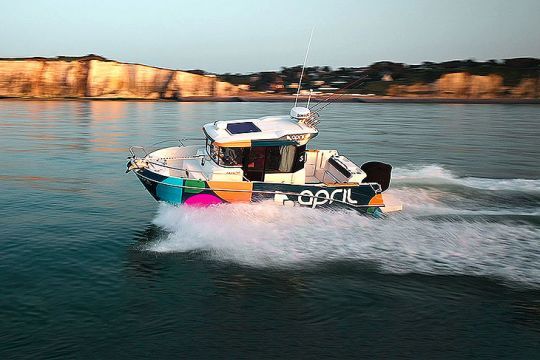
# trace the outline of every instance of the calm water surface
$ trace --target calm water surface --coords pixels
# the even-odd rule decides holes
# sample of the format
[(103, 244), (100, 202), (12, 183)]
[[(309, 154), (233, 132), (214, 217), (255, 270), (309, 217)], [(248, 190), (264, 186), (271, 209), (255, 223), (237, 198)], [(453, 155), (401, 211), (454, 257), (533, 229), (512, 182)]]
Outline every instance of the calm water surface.
[(355, 161), (379, 160), (394, 164), (394, 179), (390, 191), (403, 200), (406, 210), (386, 219), (371, 219), (352, 212), (331, 212), (260, 205), (228, 205), (205, 209), (175, 208), (155, 203), (132, 174), (124, 174), (128, 145), (145, 144), (183, 136), (199, 136), (204, 122), (287, 113), (291, 104), (16, 101), (1, 101), (0, 106), (0, 150), (4, 156), (0, 180), (0, 284), (0, 359), (33, 358), (323, 358), (538, 358), (540, 344), (540, 105), (337, 104), (326, 109), (321, 118), (320, 133), (311, 147), (337, 148)]

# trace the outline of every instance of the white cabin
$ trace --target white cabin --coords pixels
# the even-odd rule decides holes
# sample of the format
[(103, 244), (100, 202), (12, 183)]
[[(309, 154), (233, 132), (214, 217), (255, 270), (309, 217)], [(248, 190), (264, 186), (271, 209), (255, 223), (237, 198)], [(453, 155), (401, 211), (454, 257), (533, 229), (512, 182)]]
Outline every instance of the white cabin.
[[(167, 168), (157, 169), (162, 175), (213, 181), (257, 181), (271, 183), (300, 184), (331, 184), (360, 182), (367, 176), (360, 168), (335, 150), (306, 150), (306, 144), (318, 134), (313, 114), (307, 108), (294, 107), (289, 116), (269, 116), (256, 119), (221, 121), (206, 124), (202, 127), (206, 137), (206, 147), (190, 146), (173, 149), (169, 148), (153, 153), (152, 156), (157, 162), (166, 164)], [(178, 168), (188, 170), (183, 173), (176, 173)]]

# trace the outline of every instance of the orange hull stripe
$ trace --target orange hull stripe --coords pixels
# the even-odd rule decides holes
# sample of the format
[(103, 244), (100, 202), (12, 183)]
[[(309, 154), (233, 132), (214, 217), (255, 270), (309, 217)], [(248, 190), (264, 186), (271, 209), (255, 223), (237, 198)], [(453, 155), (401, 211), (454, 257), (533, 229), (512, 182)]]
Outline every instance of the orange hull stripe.
[[(227, 202), (250, 202), (252, 194), (252, 183), (246, 182), (236, 182), (214, 181), (208, 181), (208, 185), (215, 193), (218, 196), (222, 199)], [(218, 189), (220, 190), (213, 190)]]
[(370, 200), (369, 205), (384, 205), (384, 202), (382, 194), (377, 194)]

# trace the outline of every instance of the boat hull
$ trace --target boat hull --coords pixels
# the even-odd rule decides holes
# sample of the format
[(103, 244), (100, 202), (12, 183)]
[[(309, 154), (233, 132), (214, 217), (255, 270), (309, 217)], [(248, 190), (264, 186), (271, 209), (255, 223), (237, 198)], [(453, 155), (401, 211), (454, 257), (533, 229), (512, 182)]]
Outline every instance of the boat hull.
[(356, 184), (290, 184), (255, 182), (239, 182), (209, 181), (179, 178), (160, 175), (146, 169), (141, 169), (134, 171), (139, 179), (154, 198), (159, 201), (163, 201), (175, 205), (184, 204), (194, 206), (209, 206), (223, 203), (254, 202), (269, 200), (288, 206), (302, 206), (314, 208), (350, 208), (371, 213), (378, 213), (384, 204), (379, 184), (366, 183)]

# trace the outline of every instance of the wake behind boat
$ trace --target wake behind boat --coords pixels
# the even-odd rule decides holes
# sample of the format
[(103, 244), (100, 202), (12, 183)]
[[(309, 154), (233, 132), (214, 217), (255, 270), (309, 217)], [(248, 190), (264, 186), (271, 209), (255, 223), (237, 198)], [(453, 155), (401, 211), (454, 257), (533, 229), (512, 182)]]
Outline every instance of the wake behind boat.
[[(335, 150), (306, 149), (309, 141), (318, 135), (318, 114), (305, 107), (294, 107), (288, 116), (269, 116), (256, 119), (224, 121), (217, 121), (203, 125), (204, 139), (180, 139), (177, 146), (168, 147), (147, 153), (143, 147), (135, 146), (130, 148), (131, 155), (128, 159), (127, 172), (132, 171), (156, 200), (176, 205), (182, 204), (198, 206), (206, 206), (224, 203), (271, 201), (287, 206), (305, 206), (315, 208), (350, 208), (373, 214), (401, 210), (401, 203), (390, 204), (383, 192), (389, 188), (392, 166), (379, 162), (367, 162), (359, 166)], [(194, 145), (188, 145), (194, 141), (199, 141)], [(143, 152), (137, 157), (138, 150)]]

